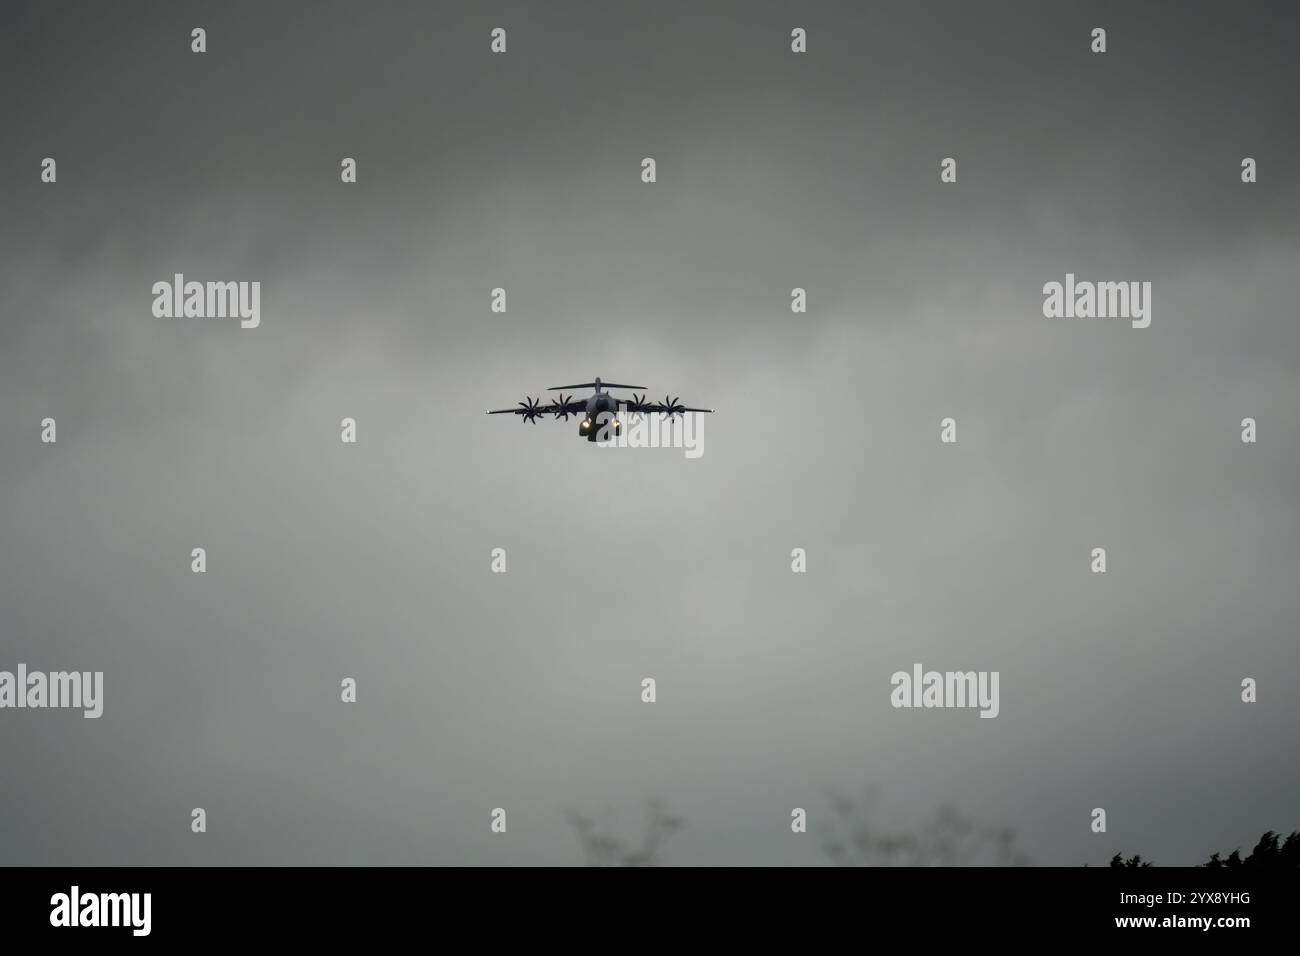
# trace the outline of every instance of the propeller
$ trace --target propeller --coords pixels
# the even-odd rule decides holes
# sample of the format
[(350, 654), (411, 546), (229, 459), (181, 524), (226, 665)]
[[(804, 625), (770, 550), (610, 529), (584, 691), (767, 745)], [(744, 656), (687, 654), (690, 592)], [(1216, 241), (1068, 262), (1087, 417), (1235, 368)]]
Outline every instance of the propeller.
[(685, 412), (685, 406), (678, 404), (680, 397), (670, 399), (666, 394), (664, 401), (659, 407), (659, 411), (667, 415), (671, 419), (674, 415)]
[(572, 395), (566, 397), (561, 393), (549, 408), (556, 418), (566, 420), (569, 418), (570, 413), (567, 408), (567, 403), (573, 399)]
[(540, 399), (530, 397), (523, 401), (517, 403), (521, 409), (521, 421), (527, 421), (535, 423), (537, 418), (546, 411), (540, 405)]
[(634, 393), (629, 404), (629, 410), (636, 413), (643, 413), (649, 407), (646, 402), (646, 394), (638, 395)]

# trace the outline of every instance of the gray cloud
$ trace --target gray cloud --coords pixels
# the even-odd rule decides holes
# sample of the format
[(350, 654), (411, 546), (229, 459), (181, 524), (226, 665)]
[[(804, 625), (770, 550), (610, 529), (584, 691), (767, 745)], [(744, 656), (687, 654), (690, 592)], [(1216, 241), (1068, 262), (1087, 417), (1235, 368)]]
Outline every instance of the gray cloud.
[[(1101, 863), (1120, 848), (1174, 865), (1293, 827), (1300, 777), (1280, 760), (1294, 738), (1298, 571), (1296, 239), (1295, 13), (1285, 6), (852, 4), (416, 5), (137, 6), (128, 18), (88, 5), (15, 5), (0, 39), (8, 148), (0, 156), (0, 541), (0, 665), (104, 670), (105, 717), (7, 710), (0, 715), (0, 859), (14, 863), (579, 863), (583, 856), (561, 809), (613, 807), (612, 827), (635, 843), (646, 796), (660, 795), (690, 828), (665, 854), (683, 864), (821, 863), (815, 840), (791, 837), (790, 807), (827, 814), (826, 787), (877, 789), (881, 815), (903, 829), (946, 801), (977, 820), (1013, 827), (1038, 863)], [(705, 427), (705, 456), (597, 450), (568, 424), (486, 419), (483, 410), (596, 374), (720, 409)], [(912, 664), (1002, 671), (1000, 717), (891, 709), (888, 677)], [(174, 274), (263, 282), (263, 325), (153, 319), (149, 286)], [(1066, 274), (1154, 283), (1153, 326), (1043, 319), (1041, 286)], [(1109, 27), (1111, 53), (1087, 53), (1090, 26)], [(809, 28), (809, 55), (787, 53), (791, 25)], [(509, 28), (509, 55), (488, 54), (487, 32)], [(1243, 676), (1262, 681), (1258, 705), (1237, 703)], [(1087, 574), (1088, 551), (1109, 548), (1109, 574)], [(1091, 807), (1109, 809), (1110, 834), (1088, 833)], [(187, 52), (194, 24), (209, 28), (209, 54)], [(508, 839), (488, 832), (494, 806), (510, 811)], [(1237, 181), (1241, 156), (1261, 161), (1257, 185)], [(358, 157), (360, 182), (338, 184), (341, 157)], [(959, 184), (939, 185), (938, 162), (958, 157)], [(359, 679), (358, 704), (338, 703), (341, 676)], [(1260, 444), (1238, 442), (1243, 416), (1260, 420)], [(37, 182), (44, 155), (59, 159), (57, 186)], [(491, 548), (508, 548), (509, 573), (487, 573)], [(357, 446), (338, 442), (341, 417), (359, 420)], [(794, 285), (810, 290), (806, 317), (788, 311)], [(943, 416), (959, 421), (955, 448), (937, 442)], [(209, 810), (209, 834), (188, 832), (193, 806)], [(639, 703), (641, 677), (659, 680), (659, 703)], [(43, 416), (59, 419), (57, 445), (38, 442)], [(794, 546), (809, 549), (808, 575), (788, 571)], [(193, 546), (208, 548), (209, 573), (189, 573)], [(496, 285), (509, 289), (507, 315), (486, 309)], [(645, 155), (658, 158), (659, 183), (638, 182)]]

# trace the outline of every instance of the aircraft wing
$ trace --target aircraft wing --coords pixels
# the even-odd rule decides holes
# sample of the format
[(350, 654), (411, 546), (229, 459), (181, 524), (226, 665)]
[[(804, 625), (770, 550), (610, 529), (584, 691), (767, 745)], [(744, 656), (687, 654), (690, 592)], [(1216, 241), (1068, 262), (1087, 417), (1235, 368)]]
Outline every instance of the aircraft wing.
[(511, 414), (534, 417), (553, 416), (565, 413), (580, 416), (585, 414), (586, 404), (586, 398), (566, 400), (563, 404), (555, 402), (544, 404), (536, 404), (518, 403), (516, 407), (503, 409), (489, 410), (486, 414)]
[(647, 401), (644, 396), (635, 395), (631, 397), (621, 397), (617, 399), (620, 404), (625, 406), (629, 412), (636, 413), (678, 413), (689, 412), (712, 413), (714, 409), (697, 408), (681, 406), (673, 398), (671, 406), (665, 402), (653, 401)]

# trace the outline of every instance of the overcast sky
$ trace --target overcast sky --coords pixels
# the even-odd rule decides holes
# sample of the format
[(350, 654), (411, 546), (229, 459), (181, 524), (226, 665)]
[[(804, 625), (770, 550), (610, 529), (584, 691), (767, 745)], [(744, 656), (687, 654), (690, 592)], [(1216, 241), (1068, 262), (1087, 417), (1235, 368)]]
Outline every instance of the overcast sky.
[[(1300, 825), (1300, 768), (1292, 758), (1300, 711), (1300, 327), (1296, 309), (1300, 20), (1292, 3), (732, 3), (6, 4), (0, 31), (0, 670), (103, 670), (105, 713), (0, 710), (0, 862), (23, 864), (578, 864), (583, 858), (563, 808), (607, 813), (612, 835), (635, 843), (647, 798), (658, 796), (687, 823), (664, 856), (675, 864), (825, 864), (817, 835), (790, 833), (792, 807), (824, 824), (830, 789), (877, 794), (872, 826), (913, 829), (943, 802), (979, 822), (1012, 827), (1034, 863), (1095, 866), (1120, 850), (1183, 865)], [(579, 440), (574, 421), (527, 424), (482, 412), (598, 375), (713, 408), (698, 461), (671, 449), (600, 449)], [(891, 708), (889, 675), (919, 661), (928, 669), (1000, 671), (1000, 714)], [(261, 324), (153, 317), (151, 286), (180, 272), (196, 280), (261, 281)], [(1044, 318), (1042, 286), (1066, 276), (1152, 282), (1152, 322)], [(1089, 52), (1092, 27), (1108, 29), (1108, 53)], [(1089, 573), (1092, 548), (1108, 549), (1108, 573)], [(358, 183), (340, 183), (341, 158), (357, 158)], [(208, 573), (190, 573), (191, 548), (207, 548)], [(340, 442), (341, 418), (358, 420), (358, 444)], [(942, 158), (957, 158), (958, 183), (939, 182)], [(807, 29), (808, 53), (790, 53), (791, 28)], [(1107, 809), (1108, 833), (1090, 833), (1091, 808)], [(808, 314), (791, 314), (793, 287), (807, 288)], [(1240, 702), (1244, 677), (1259, 680), (1258, 704)], [(190, 53), (192, 27), (206, 27), (208, 52)], [(191, 808), (207, 810), (208, 833), (190, 833)], [(495, 26), (508, 30), (508, 53), (488, 51)], [(940, 444), (939, 420), (952, 416), (959, 441)], [(793, 547), (807, 549), (807, 574), (790, 573)], [(1258, 183), (1240, 182), (1244, 156), (1258, 160)], [(488, 311), (496, 286), (507, 288), (508, 313)], [(1245, 416), (1258, 420), (1258, 443), (1239, 440)], [(494, 807), (508, 810), (506, 835), (489, 830)], [(44, 417), (57, 419), (57, 444), (40, 443)], [(40, 182), (42, 158), (57, 159), (57, 183)], [(346, 676), (358, 680), (358, 703), (339, 701)], [(508, 573), (489, 571), (495, 547), (507, 549)], [(658, 702), (641, 703), (642, 678), (657, 680)], [(657, 159), (657, 183), (640, 182), (645, 156)]]

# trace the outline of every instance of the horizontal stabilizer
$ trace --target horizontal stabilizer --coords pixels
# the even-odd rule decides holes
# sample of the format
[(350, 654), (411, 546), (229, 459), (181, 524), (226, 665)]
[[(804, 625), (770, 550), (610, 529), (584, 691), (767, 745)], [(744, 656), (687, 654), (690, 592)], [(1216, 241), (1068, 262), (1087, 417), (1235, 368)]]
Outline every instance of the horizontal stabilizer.
[[(557, 387), (551, 387), (546, 390), (558, 391), (572, 389), (578, 389), (593, 388), (597, 387), (597, 383), (593, 382)], [(608, 383), (603, 381), (599, 383), (600, 387), (605, 388), (640, 389), (644, 389), (644, 386), (628, 385), (622, 385), (615, 383)]]

